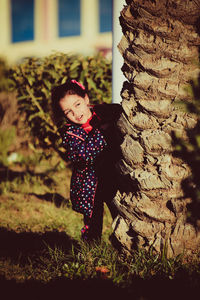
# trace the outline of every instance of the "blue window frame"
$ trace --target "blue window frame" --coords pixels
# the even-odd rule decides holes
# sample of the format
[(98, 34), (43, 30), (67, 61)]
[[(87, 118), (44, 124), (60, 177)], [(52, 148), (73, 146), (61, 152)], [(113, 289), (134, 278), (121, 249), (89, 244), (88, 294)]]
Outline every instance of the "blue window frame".
[(17, 42), (30, 41), (34, 39), (34, 0), (11, 0), (11, 39), (13, 43)]
[(111, 0), (99, 0), (99, 11), (100, 31), (101, 33), (108, 32), (112, 31), (112, 9), (113, 1)]
[(75, 36), (80, 35), (80, 15), (81, 17), (80, 10), (80, 0), (59, 0), (58, 3), (58, 13), (59, 37), (71, 36)]

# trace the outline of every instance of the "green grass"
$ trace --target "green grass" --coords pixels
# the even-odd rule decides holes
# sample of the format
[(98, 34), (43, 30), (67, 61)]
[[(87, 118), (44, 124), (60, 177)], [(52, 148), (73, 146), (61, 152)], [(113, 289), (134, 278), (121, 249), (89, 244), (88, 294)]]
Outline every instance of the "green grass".
[[(80, 238), (80, 230), (83, 224), (82, 216), (72, 210), (69, 198), (69, 183), (72, 169), (59, 163), (57, 157), (49, 159), (44, 157), (39, 160), (32, 157), (27, 167), (26, 163), (21, 164), (15, 163), (3, 172), (4, 176), (0, 186), (1, 193), (0, 200), (0, 277), (7, 281), (27, 284), (32, 281), (46, 285), (63, 279), (65, 285), (68, 281), (72, 282), (83, 281), (90, 286), (90, 282), (98, 280), (106, 286), (110, 284), (109, 288), (126, 290), (129, 294), (146, 295), (147, 290), (140, 289), (142, 285), (147, 284), (151, 291), (156, 282), (168, 284), (182, 285), (196, 291), (199, 284), (200, 276), (199, 257), (185, 263), (183, 256), (167, 259), (165, 255), (155, 255), (152, 251), (147, 252), (143, 250), (134, 251), (132, 256), (128, 256), (114, 248), (109, 238), (112, 232), (111, 226), (112, 220), (107, 207), (105, 205), (104, 216), (103, 236), (101, 242), (91, 244), (83, 243)], [(140, 299), (149, 299), (145, 297)]]

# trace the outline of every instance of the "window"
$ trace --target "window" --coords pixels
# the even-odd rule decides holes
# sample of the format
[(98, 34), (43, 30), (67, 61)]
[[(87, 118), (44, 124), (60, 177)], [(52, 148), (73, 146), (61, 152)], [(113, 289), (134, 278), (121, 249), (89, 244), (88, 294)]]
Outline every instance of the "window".
[(59, 35), (60, 37), (71, 36), (75, 36), (80, 35), (80, 0), (59, 0), (58, 3), (58, 10), (59, 30)]
[(11, 38), (13, 43), (17, 42), (30, 41), (34, 39), (34, 0), (11, 0)]
[(100, 31), (101, 33), (105, 32), (109, 32), (112, 31), (112, 0), (99, 0), (99, 9), (100, 27)]

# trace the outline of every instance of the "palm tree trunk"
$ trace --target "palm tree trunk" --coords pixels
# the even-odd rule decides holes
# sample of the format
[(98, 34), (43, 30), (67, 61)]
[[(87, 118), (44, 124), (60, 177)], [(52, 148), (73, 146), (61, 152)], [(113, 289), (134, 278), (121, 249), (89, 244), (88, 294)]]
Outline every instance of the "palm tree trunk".
[(200, 245), (200, 234), (191, 224), (187, 223), (187, 205), (192, 199), (185, 199), (181, 184), (184, 178), (188, 177), (190, 173), (190, 168), (184, 161), (173, 156), (172, 138), (171, 134), (175, 129), (184, 139), (186, 130), (195, 126), (196, 122), (195, 117), (172, 105), (175, 100), (190, 101), (189, 96), (185, 92), (184, 88), (191, 78), (197, 77), (199, 72), (198, 66), (200, 38), (197, 25), (200, 14), (200, 1), (158, 0), (134, 0), (128, 1), (121, 13), (120, 20), (123, 33), (123, 37), (119, 45), (120, 51), (124, 59), (122, 70), (127, 79), (122, 88), (122, 101), (123, 113), (118, 122), (118, 127), (123, 137), (123, 143), (121, 144), (122, 158), (117, 165), (120, 181), (120, 188), (114, 200), (119, 212), (118, 216), (113, 223), (114, 234), (124, 249), (130, 251), (140, 246), (148, 250), (151, 246), (157, 253), (167, 248), (168, 256), (175, 256), (184, 251), (189, 254), (197, 250)]

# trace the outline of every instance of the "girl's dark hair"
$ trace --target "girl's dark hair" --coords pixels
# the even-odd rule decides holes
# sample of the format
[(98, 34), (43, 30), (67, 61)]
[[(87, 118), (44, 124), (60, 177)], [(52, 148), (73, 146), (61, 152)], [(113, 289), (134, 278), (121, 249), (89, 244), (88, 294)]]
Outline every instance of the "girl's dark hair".
[(85, 88), (79, 83), (77, 81), (68, 79), (64, 84), (57, 86), (53, 88), (51, 93), (52, 105), (52, 117), (55, 124), (59, 127), (61, 126), (63, 119), (64, 115), (62, 110), (59, 104), (59, 101), (67, 95), (77, 95), (83, 98), (85, 97), (87, 93)]

